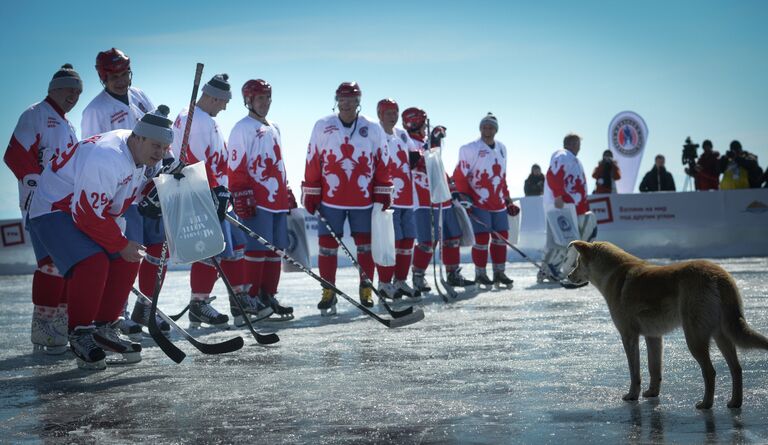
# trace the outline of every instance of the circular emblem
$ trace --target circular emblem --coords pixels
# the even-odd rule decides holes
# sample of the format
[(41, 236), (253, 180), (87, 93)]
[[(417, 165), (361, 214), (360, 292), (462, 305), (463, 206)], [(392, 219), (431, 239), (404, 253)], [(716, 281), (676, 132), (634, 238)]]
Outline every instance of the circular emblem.
[(292, 230), (288, 230), (288, 245), (286, 251), (289, 252), (293, 252), (296, 248), (298, 244), (298, 241), (296, 233)]
[(359, 128), (359, 135), (364, 138), (368, 136), (368, 127), (366, 126)]
[(633, 157), (643, 152), (647, 137), (647, 128), (644, 122), (640, 116), (632, 112), (624, 112), (618, 114), (613, 120), (609, 127), (609, 143), (612, 150), (620, 153), (627, 157)]
[(407, 143), (407, 137), (405, 133), (401, 133), (400, 136), (401, 140), (405, 143)]
[(562, 232), (570, 232), (572, 229), (571, 225), (569, 221), (566, 217), (562, 216), (558, 216), (557, 221), (558, 225), (560, 228)]

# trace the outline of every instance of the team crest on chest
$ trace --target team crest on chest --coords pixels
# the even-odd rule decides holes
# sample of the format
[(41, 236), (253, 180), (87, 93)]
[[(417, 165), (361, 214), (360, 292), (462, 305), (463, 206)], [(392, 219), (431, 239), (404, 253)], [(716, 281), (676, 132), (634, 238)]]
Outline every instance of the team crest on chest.
[(143, 103), (139, 102), (138, 105), (138, 107), (143, 113), (147, 113), (148, 111)]
[(368, 127), (366, 126), (362, 127), (358, 130), (360, 136), (366, 138), (368, 135)]

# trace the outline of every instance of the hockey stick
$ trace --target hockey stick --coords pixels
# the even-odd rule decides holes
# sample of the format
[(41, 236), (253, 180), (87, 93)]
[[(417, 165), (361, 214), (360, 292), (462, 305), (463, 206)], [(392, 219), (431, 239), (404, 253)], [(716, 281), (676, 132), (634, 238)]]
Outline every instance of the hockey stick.
[[(541, 270), (542, 266), (527, 255), (513, 244), (507, 239), (470, 213), (468, 211), (468, 215), (473, 221), (489, 230), (495, 236), (503, 241), (508, 246), (516, 252), (523, 258)], [(558, 281), (561, 286), (567, 289), (573, 289), (583, 287), (590, 283), (587, 282), (583, 283), (573, 283)]]
[(392, 309), (375, 287), (371, 280), (363, 270), (358, 261), (354, 257), (338, 235), (335, 232), (327, 220), (318, 209), (315, 214), (318, 218), (323, 223), (334, 239), (342, 248), (346, 255), (358, 270), (366, 285), (370, 286), (373, 292), (378, 298), (389, 314), (394, 318), (398, 318), (409, 315), (413, 312), (413, 307), (411, 306), (403, 310), (396, 311)]
[[(201, 342), (196, 339), (185, 330), (176, 324), (171, 317), (158, 310), (155, 312), (172, 327), (176, 330), (195, 347), (205, 354), (219, 354), (237, 351), (243, 347), (244, 343), (242, 337), (238, 336), (230, 339), (223, 342), (210, 344)], [(154, 300), (150, 301), (150, 299), (134, 287), (132, 291), (137, 297), (147, 303), (154, 302)], [(166, 337), (161, 334), (164, 339)]]
[(236, 295), (217, 258), (215, 257), (210, 257), (213, 263), (227, 289), (231, 301), (234, 300), (245, 320), (248, 327), (258, 344), (265, 345), (276, 343), (280, 341), (279, 337), (274, 333), (264, 335), (257, 332), (254, 329), (249, 316), (244, 309), (240, 300)]
[[(432, 256), (433, 270), (433, 280), (438, 293), (445, 303), (450, 302), (440, 287), (437, 276), (437, 239), (437, 234), (435, 229), (434, 208), (431, 201), (431, 193), (430, 195), (430, 206), (428, 209), (430, 213), (430, 228), (432, 236), (433, 248)], [(427, 130), (427, 137), (431, 137), (431, 128), (429, 118), (426, 122)], [(429, 143), (425, 141), (424, 149), (428, 150)], [(440, 216), (443, 215), (441, 211)], [(441, 232), (441, 230), (436, 231)], [(441, 233), (440, 237), (442, 238)], [(425, 163), (426, 165), (426, 158)]]
[(226, 215), (227, 220), (242, 230), (249, 236), (257, 240), (266, 247), (294, 266), (311, 276), (325, 287), (332, 290), (337, 294), (341, 296), (366, 314), (389, 328), (395, 328), (412, 324), (424, 319), (424, 312), (420, 309), (416, 309), (409, 315), (404, 317), (389, 319), (381, 317), (369, 309), (348, 296), (331, 283), (316, 274), (310, 269), (300, 263), (249, 228), (235, 218), (230, 215)]
[[(155, 286), (153, 292), (152, 298), (150, 302), (150, 310), (147, 322), (150, 333), (155, 342), (168, 357), (178, 364), (186, 358), (186, 354), (173, 344), (161, 331), (157, 325), (155, 317), (158, 312), (157, 304), (164, 279), (163, 270), (166, 264), (167, 243), (163, 241), (160, 258), (160, 262), (157, 274)], [(138, 292), (133, 287), (134, 293)]]

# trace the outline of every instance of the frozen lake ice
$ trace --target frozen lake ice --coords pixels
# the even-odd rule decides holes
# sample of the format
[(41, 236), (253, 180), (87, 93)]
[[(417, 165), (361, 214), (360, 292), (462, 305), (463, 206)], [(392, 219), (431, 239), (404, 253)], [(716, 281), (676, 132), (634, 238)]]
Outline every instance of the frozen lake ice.
[[(338, 317), (321, 318), (316, 308), (321, 286), (303, 273), (282, 274), (280, 301), (294, 306), (297, 318), (291, 322), (259, 324), (264, 332), (277, 331), (282, 340), (274, 347), (259, 347), (246, 330), (192, 331), (202, 342), (222, 341), (234, 335), (243, 335), (247, 345), (238, 352), (217, 356), (201, 354), (176, 333), (171, 337), (187, 354), (186, 361), (176, 365), (146, 337), (142, 361), (134, 366), (113, 366), (102, 372), (79, 371), (70, 355), (57, 359), (30, 353), (31, 276), (0, 276), (0, 423), (1, 443), (176, 443), (345, 444), (378, 443), (414, 444), (577, 443), (768, 443), (768, 351), (739, 351), (744, 374), (744, 405), (739, 411), (726, 408), (731, 382), (725, 361), (713, 345), (713, 362), (718, 374), (714, 409), (706, 412), (693, 408), (703, 393), (703, 380), (679, 330), (665, 337), (664, 379), (660, 398), (628, 403), (620, 400), (630, 383), (624, 352), (602, 297), (592, 285), (574, 291), (535, 284), (535, 268), (525, 263), (512, 263), (507, 270), (516, 283), (513, 290), (467, 294), (448, 305), (432, 294), (420, 302), (427, 317), (416, 325), (389, 330), (340, 298)], [(756, 330), (768, 334), (768, 258), (715, 260), (733, 274), (742, 292), (747, 319)], [(189, 293), (187, 272), (170, 272), (160, 299), (160, 309), (176, 314), (187, 302)], [(352, 268), (340, 269), (337, 285), (353, 297), (357, 296), (357, 278)], [(649, 381), (644, 350), (641, 354), (644, 385)], [(212, 303), (221, 311), (227, 310), (225, 297)], [(214, 294), (227, 295), (219, 282)], [(470, 264), (464, 275), (474, 275)]]

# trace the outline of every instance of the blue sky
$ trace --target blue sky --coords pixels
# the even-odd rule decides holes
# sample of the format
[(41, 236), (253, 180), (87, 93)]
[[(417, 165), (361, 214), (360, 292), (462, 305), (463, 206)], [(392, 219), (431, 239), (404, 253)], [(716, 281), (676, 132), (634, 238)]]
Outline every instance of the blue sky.
[[(446, 167), (452, 171), (459, 146), (478, 138), (478, 120), (489, 111), (497, 115), (501, 126), (497, 137), (509, 147), (508, 180), (512, 194), (522, 196), (522, 185), (532, 163), (546, 164), (566, 133), (575, 131), (584, 137), (580, 156), (589, 176), (607, 145), (607, 127), (614, 114), (627, 109), (641, 114), (649, 128), (649, 138), (639, 175), (651, 167), (655, 153), (663, 153), (680, 190), (684, 180), (680, 156), (684, 138), (710, 139), (721, 153), (734, 138), (759, 157), (762, 168), (768, 163), (768, 26), (768, 3), (763, 1), (529, 2), (244, 2), (163, 2), (41, 2), (4, 4), (4, 25), (0, 30), (4, 105), (0, 111), (0, 137), (8, 141), (20, 113), (29, 105), (44, 98), (51, 75), (65, 62), (71, 62), (82, 76), (86, 87), (76, 108), (68, 116), (79, 131), (82, 109), (102, 89), (93, 66), (97, 52), (115, 46), (131, 56), (134, 85), (144, 90), (156, 104), (166, 103), (174, 115), (188, 103), (196, 61), (205, 63), (204, 79), (225, 71), (237, 91), (248, 78), (264, 78), (273, 85), (273, 103), (269, 118), (280, 124), (289, 179), (297, 191), (303, 174), (306, 145), (315, 120), (332, 112), (334, 90), (342, 80), (357, 80), (363, 91), (362, 113), (375, 118), (375, 103), (383, 97), (394, 97), (402, 107), (417, 106), (426, 109), (433, 123), (448, 127)], [(19, 216), (15, 177), (5, 167), (0, 169), (0, 219)], [(246, 113), (238, 94), (217, 119), (225, 134)]]

